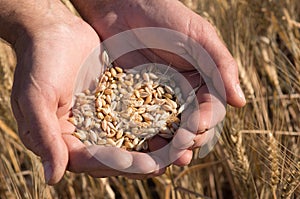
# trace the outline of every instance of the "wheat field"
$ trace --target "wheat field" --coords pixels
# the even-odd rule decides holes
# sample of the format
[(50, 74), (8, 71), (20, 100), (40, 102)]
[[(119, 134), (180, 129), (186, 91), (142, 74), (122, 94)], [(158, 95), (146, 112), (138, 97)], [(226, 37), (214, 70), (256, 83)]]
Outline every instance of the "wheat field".
[[(17, 127), (10, 108), (10, 95), (13, 79), (13, 74), (16, 63), (14, 52), (5, 42), (0, 42), (0, 176), (0, 198), (101, 198), (123, 198), (127, 199), (168, 198), (184, 199), (189, 198), (235, 199), (254, 198), (266, 199), (287, 198), (300, 198), (300, 25), (300, 1), (295, 0), (183, 0), (186, 5), (212, 23), (238, 63), (241, 83), (246, 94), (247, 104), (243, 109), (228, 107), (220, 140), (213, 150), (209, 155), (202, 159), (195, 157), (190, 165), (182, 168), (174, 166), (169, 167), (164, 175), (155, 178), (143, 180), (132, 180), (122, 177), (115, 177), (96, 179), (84, 174), (77, 174), (66, 172), (62, 180), (55, 186), (48, 186), (44, 183), (42, 167), (39, 158), (26, 149), (22, 144), (17, 135)], [(63, 1), (66, 5), (74, 11), (69, 1)]]

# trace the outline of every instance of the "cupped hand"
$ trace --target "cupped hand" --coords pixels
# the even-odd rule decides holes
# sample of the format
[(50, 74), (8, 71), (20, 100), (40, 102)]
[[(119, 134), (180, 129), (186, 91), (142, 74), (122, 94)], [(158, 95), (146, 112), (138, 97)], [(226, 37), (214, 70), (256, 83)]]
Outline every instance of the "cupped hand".
[[(173, 148), (170, 155), (172, 160), (177, 159), (174, 163), (180, 165), (185, 165), (189, 163), (192, 157), (192, 149), (201, 146), (211, 140), (214, 135), (214, 127), (225, 117), (225, 106), (226, 102), (235, 107), (242, 107), (245, 103), (245, 99), (242, 91), (239, 85), (237, 64), (228, 50), (218, 36), (211, 24), (178, 1), (168, 0), (125, 0), (121, 1), (115, 0), (105, 1), (91, 0), (85, 1), (73, 0), (73, 2), (83, 17), (97, 32), (103, 41), (124, 31), (137, 28), (150, 27), (166, 28), (184, 34), (181, 38), (165, 35), (155, 31), (150, 34), (142, 35), (137, 30), (134, 39), (131, 38), (122, 45), (134, 46), (138, 42), (143, 44), (150, 49), (140, 49), (117, 58), (117, 64), (126, 67), (132, 67), (141, 64), (152, 62), (160, 63), (170, 65), (175, 68), (185, 76), (194, 88), (199, 87), (196, 93), (199, 105), (197, 110), (190, 111), (184, 128), (179, 129), (173, 141)], [(107, 48), (112, 55), (114, 50), (124, 47), (119, 43), (113, 43)], [(156, 145), (162, 146), (168, 142), (160, 138), (156, 138), (152, 141)], [(176, 50), (172, 52), (159, 49), (152, 49), (158, 46), (154, 44), (161, 44), (168, 49)], [(200, 83), (205, 75), (205, 81), (210, 81), (203, 85)], [(201, 45), (200, 49), (191, 44), (195, 42)], [(186, 54), (187, 60), (179, 55)], [(196, 69), (195, 65), (201, 67)], [(201, 79), (199, 71), (201, 71)], [(193, 65), (190, 63), (194, 61)]]
[[(111, 161), (106, 164), (97, 161), (79, 140), (71, 135), (75, 128), (67, 120), (71, 113), (73, 92), (77, 76), (81, 66), (94, 48), (99, 46), (100, 41), (98, 36), (90, 26), (80, 19), (76, 17), (68, 15), (65, 20), (52, 21), (48, 20), (46, 24), (27, 33), (17, 40), (15, 47), (17, 58), (17, 63), (11, 100), (13, 111), (17, 121), (19, 134), (24, 145), (36, 154), (41, 157), (44, 168), (46, 181), (50, 184), (55, 184), (60, 180), (66, 169), (76, 172), (85, 172), (96, 177), (101, 177), (115, 175), (124, 175), (135, 178), (140, 178), (145, 176), (135, 175), (130, 173), (150, 173), (154, 171), (156, 167), (156, 163), (151, 157), (142, 154), (128, 153), (123, 150), (117, 150), (113, 151), (102, 148), (97, 149), (97, 153), (101, 154), (105, 161)], [(141, 160), (150, 162), (145, 166), (139, 163)]]

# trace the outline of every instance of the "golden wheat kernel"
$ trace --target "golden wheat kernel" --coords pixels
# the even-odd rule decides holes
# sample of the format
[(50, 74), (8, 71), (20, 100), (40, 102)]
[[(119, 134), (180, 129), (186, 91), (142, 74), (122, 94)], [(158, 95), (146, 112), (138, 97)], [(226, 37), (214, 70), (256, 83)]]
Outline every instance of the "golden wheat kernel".
[(162, 105), (162, 107), (164, 110), (172, 112), (173, 110), (171, 106), (167, 104), (163, 104), (165, 105)]
[(148, 88), (150, 87), (145, 87), (145, 89), (144, 87), (145, 91), (151, 95), (152, 93), (152, 91)]
[(142, 91), (140, 93), (140, 97), (143, 98), (148, 97), (150, 94), (148, 92)]
[(106, 89), (104, 92), (104, 94), (109, 95), (113, 94), (112, 93), (112, 89)]
[(114, 136), (115, 138), (116, 133), (117, 132), (108, 127), (107, 131), (109, 131), (107, 135), (107, 138), (112, 138), (112, 140)]
[[(106, 105), (107, 104), (105, 99), (101, 98), (101, 103), (102, 107)], [(105, 96), (105, 98), (106, 98), (106, 97)], [(99, 98), (99, 100), (100, 100), (100, 99)]]
[(123, 73), (123, 69), (117, 66), (115, 67), (114, 67), (117, 72), (119, 73)]
[(75, 132), (73, 135), (79, 139), (83, 141), (87, 139), (85, 138), (87, 138), (85, 133), (81, 131), (77, 131), (79, 132)]
[(140, 79), (140, 74), (139, 73), (135, 74), (135, 77), (134, 78), (138, 80)]
[(174, 94), (174, 92), (172, 88), (170, 86), (166, 85), (164, 87), (166, 92), (172, 95)]
[(143, 120), (142, 116), (140, 115), (136, 115), (135, 120), (137, 122), (142, 122)]
[(111, 83), (113, 84), (110, 84), (109, 88), (113, 90), (116, 89), (117, 89), (117, 84), (115, 83)]
[(75, 117), (72, 117), (68, 118), (68, 121), (74, 125), (75, 126), (78, 124), (76, 118)]
[(142, 107), (136, 110), (138, 111), (135, 111), (139, 114), (145, 113), (146, 109), (147, 108)]
[(164, 98), (173, 99), (173, 96), (171, 94), (167, 93), (166, 92), (163, 96)]
[(95, 103), (96, 108), (101, 108), (102, 106), (102, 100), (98, 98)]
[(106, 139), (98, 139), (97, 144), (100, 145), (106, 145), (107, 142)]
[(135, 148), (134, 147), (134, 146), (131, 142), (127, 141), (125, 141), (125, 144), (124, 144), (126, 148), (131, 149)]
[(157, 75), (151, 72), (150, 71), (149, 76), (150, 78), (155, 80), (158, 79)]
[(103, 131), (107, 131), (107, 121), (105, 120), (103, 120), (101, 124), (102, 129)]
[(105, 138), (107, 136), (107, 132), (101, 131), (99, 134), (100, 139), (101, 138)]
[(118, 130), (120, 131), (117, 131), (116, 135), (116, 139), (120, 139), (123, 135), (123, 131), (122, 130)]
[(122, 147), (124, 140), (123, 136), (122, 138), (118, 139), (116, 142), (116, 147), (120, 148), (121, 147)]
[(116, 145), (115, 141), (111, 138), (107, 138), (106, 142), (107, 140), (107, 144), (108, 144), (112, 146), (116, 146)]
[(104, 118), (104, 120), (106, 120), (108, 122), (112, 122), (112, 117), (110, 115), (106, 115)]
[(139, 142), (140, 141), (138, 137), (136, 137), (132, 142), (132, 143), (135, 147)]
[(149, 95), (144, 102), (144, 104), (149, 104), (152, 100), (152, 95)]
[(90, 130), (89, 133), (90, 140), (93, 142), (97, 142), (98, 137), (94, 131)]
[(108, 77), (108, 78), (112, 77), (112, 75), (110, 71), (108, 70), (107, 69), (104, 73), (104, 75)]
[(107, 94), (106, 99), (107, 104), (111, 104), (112, 100), (111, 101), (111, 97), (112, 96), (108, 95)]
[(139, 91), (138, 90), (134, 90), (134, 93), (137, 98), (140, 98), (141, 97)]
[(176, 107), (178, 106), (176, 102), (168, 98), (166, 98), (166, 103), (172, 107), (174, 109), (178, 108)]
[(90, 126), (92, 122), (91, 118), (85, 118), (84, 123), (85, 128), (88, 129)]
[(133, 82), (131, 81), (125, 80), (124, 82), (128, 87), (129, 85), (129, 87), (133, 85)]
[(117, 70), (116, 72), (115, 68), (110, 68), (110, 72), (112, 77), (115, 77), (117, 74)]
[(142, 76), (145, 81), (148, 82), (150, 81), (150, 78), (148, 73), (143, 73)]
[(125, 136), (126, 136), (131, 139), (135, 139), (136, 136), (130, 132), (126, 131), (128, 132), (125, 132)]

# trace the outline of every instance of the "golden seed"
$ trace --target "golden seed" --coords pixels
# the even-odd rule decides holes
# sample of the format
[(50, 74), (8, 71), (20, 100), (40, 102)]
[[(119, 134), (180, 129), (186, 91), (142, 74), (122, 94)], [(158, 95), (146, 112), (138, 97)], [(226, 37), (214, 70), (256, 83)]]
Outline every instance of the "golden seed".
[(170, 105), (173, 109), (176, 109), (178, 105), (177, 104), (176, 102), (168, 98), (166, 98), (166, 103)]
[(158, 79), (157, 75), (156, 75), (153, 73), (149, 73), (149, 77), (152, 79)]
[(150, 78), (148, 73), (143, 73), (142, 75), (144, 80), (147, 82), (149, 82)]
[(68, 121), (74, 125), (75, 126), (78, 124), (76, 119), (74, 118), (76, 117), (71, 117), (67, 119), (69, 120)]
[(138, 90), (134, 90), (134, 93), (137, 98), (140, 98), (141, 97), (139, 91)]
[(123, 131), (122, 130), (118, 130), (120, 131), (117, 131), (116, 135), (116, 139), (120, 139), (123, 135)]
[(128, 86), (132, 86), (133, 84), (133, 82), (131, 81), (126, 80), (126, 81), (123, 82)]
[(166, 104), (165, 104), (161, 106), (163, 107), (162, 108), (167, 111), (171, 111), (172, 113), (173, 110), (171, 106)]
[(116, 147), (120, 148), (122, 145), (124, 141), (124, 137), (121, 138), (116, 141)]
[(107, 137), (110, 138), (114, 137), (116, 135), (116, 131), (112, 130), (113, 129), (108, 128), (110, 132), (107, 134)]
[(166, 92), (170, 94), (174, 94), (174, 92), (172, 88), (170, 86), (166, 85), (164, 86), (166, 91)]
[(111, 90), (112, 89), (117, 89), (117, 84), (113, 83), (110, 85)]
[(124, 145), (125, 145), (125, 147), (129, 149), (133, 149), (134, 147), (134, 146), (131, 142), (127, 141), (126, 141)]
[(102, 131), (103, 132), (99, 133), (99, 137), (106, 137), (107, 135), (107, 133)]
[(87, 140), (85, 139), (87, 138), (85, 133), (80, 131), (81, 132), (75, 132), (73, 135), (79, 139), (83, 141), (83, 140)]
[(103, 120), (104, 119), (104, 115), (100, 112), (97, 113), (97, 118)]
[(112, 146), (116, 146), (116, 144), (114, 140), (110, 138), (109, 137), (106, 141), (107, 144)]
[(172, 99), (173, 97), (171, 94), (167, 93), (163, 95), (165, 98)]
[(112, 69), (111, 67), (110, 72), (113, 78), (114, 77), (115, 77), (117, 73), (115, 69), (113, 67)]
[(137, 137), (133, 140), (132, 144), (135, 146), (139, 143), (139, 138)]
[(140, 97), (144, 98), (150, 95), (148, 92), (142, 91), (140, 93)]
[(104, 145), (108, 142), (104, 139), (98, 139), (97, 144), (100, 145)]
[(107, 130), (107, 121), (105, 120), (103, 120), (101, 124), (101, 126), (104, 132), (105, 131)]
[(109, 104), (111, 104), (112, 100), (111, 101), (111, 97), (112, 96), (108, 95), (106, 97), (106, 102)]
[(149, 95), (146, 99), (144, 103), (145, 104), (149, 104), (152, 100), (152, 95)]
[(144, 107), (140, 108), (137, 110), (138, 115), (139, 114), (145, 113), (146, 109), (147, 108), (142, 108)]
[(104, 105), (105, 107), (106, 103), (105, 99), (101, 98), (101, 103), (103, 107)]
[(111, 95), (112, 94), (112, 90), (111, 89), (107, 89), (103, 92), (107, 95)]
[(108, 121), (106, 122), (111, 122), (112, 121), (112, 117), (110, 115), (106, 115), (104, 118), (104, 120)]
[(117, 66), (116, 65), (115, 69), (118, 73), (122, 73), (123, 71), (123, 69)]
[(112, 75), (111, 72), (107, 70), (107, 71), (104, 72), (105, 76), (107, 76), (109, 79)]
[(102, 106), (102, 100), (99, 98), (98, 97), (95, 103), (96, 108), (101, 108)]

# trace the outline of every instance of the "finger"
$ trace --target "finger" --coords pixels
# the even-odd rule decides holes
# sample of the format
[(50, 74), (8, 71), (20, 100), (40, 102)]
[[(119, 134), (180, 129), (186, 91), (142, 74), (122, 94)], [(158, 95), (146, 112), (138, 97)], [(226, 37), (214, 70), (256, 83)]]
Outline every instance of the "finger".
[(167, 166), (168, 166), (172, 163), (169, 159), (169, 155), (170, 145), (169, 141), (159, 136), (155, 136), (155, 137), (151, 139), (148, 141), (149, 145), (149, 149), (151, 152), (152, 157), (154, 158), (157, 164), (157, 168), (151, 175), (151, 177), (154, 177), (160, 175), (164, 173)]
[[(46, 100), (40, 92), (36, 92), (36, 90), (30, 89), (27, 92), (26, 96), (19, 97), (18, 101), (15, 100), (14, 105), (16, 107), (20, 107), (14, 110), (15, 114), (18, 119), (19, 132), (21, 139), (26, 146), (36, 154), (41, 157), (43, 163), (45, 175), (45, 179), (48, 184), (54, 184), (58, 182), (64, 174), (65, 170), (68, 160), (68, 155), (67, 148), (61, 136), (61, 131), (58, 119), (54, 110), (56, 110), (54, 103), (50, 100)], [(50, 96), (44, 93), (44, 96)]]
[[(68, 169), (71, 171), (80, 173), (81, 172), (86, 172), (99, 175), (99, 176), (103, 175), (103, 170), (112, 171), (116, 171), (116, 174), (134, 173), (137, 174), (147, 174), (151, 173), (156, 170), (157, 164), (153, 158), (149, 155), (145, 153), (134, 152), (130, 152), (116, 147), (111, 147), (97, 146), (95, 145), (87, 147), (76, 138), (70, 135), (65, 135), (64, 139), (68, 147), (70, 154), (69, 153), (70, 159)], [(84, 162), (84, 164), (81, 163)]]
[(183, 121), (186, 121), (186, 128), (190, 131), (195, 133), (198, 132), (203, 132), (215, 126), (223, 120), (225, 116), (226, 112), (226, 108), (225, 106), (220, 100), (216, 93), (211, 92), (210, 94), (207, 87), (208, 86), (203, 86), (198, 90), (197, 95), (197, 103), (199, 104), (196, 108), (190, 107), (188, 111), (182, 115), (183, 117)]
[[(162, 27), (171, 29), (183, 33), (182, 35), (169, 31), (157, 30), (144, 34), (138, 35), (141, 41), (142, 41), (147, 45), (153, 46), (158, 49), (167, 49), (172, 52), (174, 52), (178, 55), (182, 55), (187, 52), (192, 58), (183, 57), (193, 64), (197, 64), (194, 67), (200, 66), (200, 70), (213, 81), (214, 85), (222, 97), (227, 100), (228, 103), (234, 106), (240, 107), (246, 104), (244, 95), (239, 85), (237, 64), (232, 56), (224, 44), (218, 36), (215, 30), (211, 24), (178, 1), (179, 2), (153, 3), (150, 5), (152, 9), (163, 10), (163, 12), (158, 12), (154, 15), (150, 15), (150, 20), (145, 20), (135, 21), (132, 25), (132, 27)], [(174, 14), (174, 10), (178, 11), (179, 14)], [(164, 58), (169, 59), (168, 55)], [(191, 62), (193, 59), (197, 62)], [(172, 6), (171, 10), (168, 6)], [(167, 20), (165, 16), (169, 16)]]
[(63, 137), (66, 144), (69, 150), (69, 159), (68, 170), (78, 173), (85, 172), (99, 171), (106, 170), (122, 170), (127, 168), (132, 165), (132, 155), (127, 151), (114, 147), (109, 147), (95, 146), (97, 145), (87, 147), (79, 140), (75, 137), (70, 134), (65, 134)]
[[(239, 84), (238, 73), (238, 67), (236, 62), (222, 41), (221, 41), (212, 25), (193, 12), (191, 16), (190, 25), (194, 29), (191, 33), (191, 37), (201, 44), (211, 57), (217, 68), (213, 67), (211, 63), (206, 65), (211, 67), (203, 70), (205, 74), (209, 76), (212, 80), (215, 88), (219, 91), (224, 86), (226, 92), (226, 96), (227, 102), (231, 105), (238, 107), (245, 105), (245, 98)], [(196, 55), (203, 54), (200, 56), (192, 56), (200, 58), (206, 54), (200, 50), (197, 52), (192, 52), (190, 53)], [(201, 67), (203, 61), (205, 58), (196, 60)]]
[(200, 134), (197, 134), (195, 138), (194, 139), (194, 145), (191, 147), (190, 148), (191, 150), (202, 146), (207, 143), (211, 141), (213, 138), (215, 134), (215, 131), (213, 127), (212, 129), (210, 129)]
[[(192, 159), (193, 155), (193, 151), (188, 149), (187, 150), (183, 150), (185, 151), (180, 154), (183, 154), (179, 157), (177, 157), (179, 158), (172, 163), (175, 165), (180, 166), (184, 166), (189, 165)], [(175, 153), (174, 151), (171, 153)]]
[(192, 158), (192, 151), (188, 150), (194, 143), (195, 134), (183, 128), (179, 128), (176, 133), (171, 142), (170, 147), (169, 154), (170, 162), (171, 162), (176, 165), (181, 166), (188, 165), (190, 162)]

